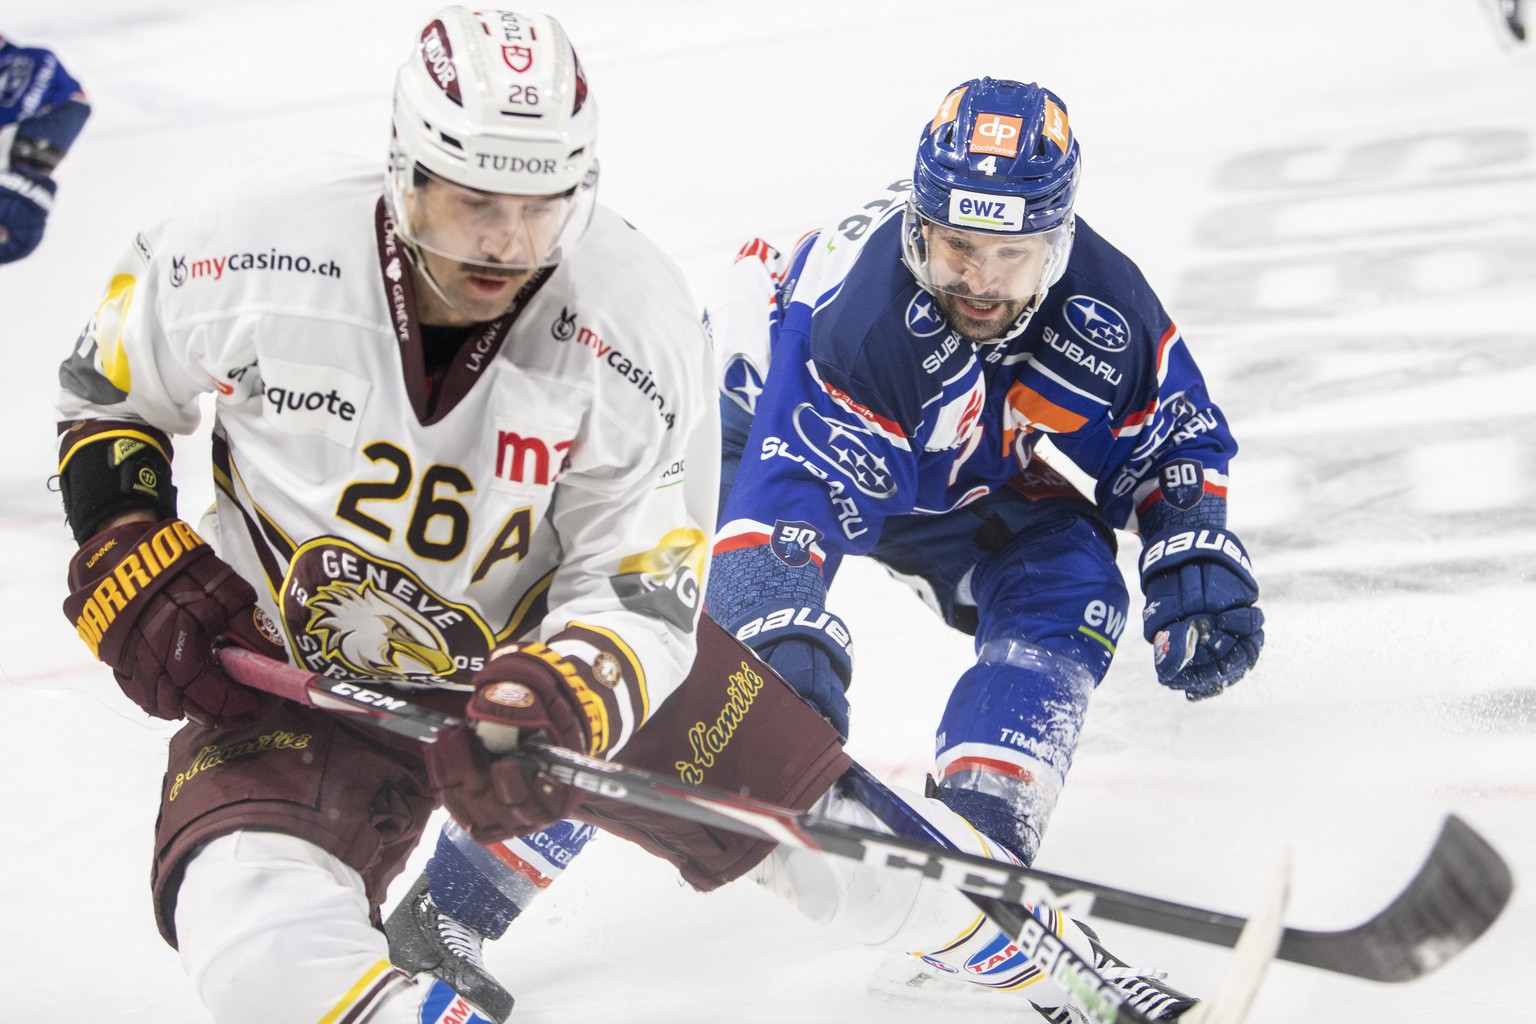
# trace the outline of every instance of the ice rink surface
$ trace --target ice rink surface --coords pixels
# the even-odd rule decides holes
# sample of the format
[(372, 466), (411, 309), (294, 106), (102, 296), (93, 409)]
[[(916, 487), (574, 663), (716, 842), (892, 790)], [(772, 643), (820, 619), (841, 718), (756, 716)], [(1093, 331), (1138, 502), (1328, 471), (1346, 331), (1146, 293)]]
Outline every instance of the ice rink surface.
[[(1246, 912), (1278, 850), (1295, 855), (1291, 924), (1337, 929), (1375, 912), (1415, 870), (1446, 812), (1461, 814), (1501, 849), (1524, 886), (1488, 936), (1450, 966), (1410, 986), (1381, 986), (1277, 964), (1259, 998), (1252, 1023), (1536, 1021), (1529, 971), (1536, 940), (1536, 58), (1501, 51), (1472, 0), (1237, 4), (1212, 0), (990, 0), (737, 3), (724, 0), (578, 1), (552, 7), (575, 39), (603, 114), (601, 199), (659, 241), (699, 284), (753, 234), (786, 243), (908, 172), (917, 130), (952, 85), (980, 73), (1042, 82), (1065, 97), (1087, 161), (1078, 212), (1141, 265), (1184, 332), (1243, 447), (1233, 473), (1232, 521), (1253, 554), (1270, 626), (1261, 666), (1228, 695), (1195, 706), (1156, 685), (1146, 645), (1130, 631), (1092, 706), (1077, 760), (1038, 866), (1231, 912)], [(51, 492), (54, 372), (98, 299), (115, 253), (190, 186), (232, 165), (335, 149), (384, 159), (393, 71), (431, 6), (394, 0), (7, 3), (0, 29), (19, 42), (53, 47), (90, 92), (96, 113), (59, 174), (59, 202), (39, 252), (0, 271), (0, 356), (8, 429), (0, 475), (0, 678), (3, 925), (0, 929), (0, 1021), (205, 1022), (175, 956), (154, 933), (147, 893), (149, 841), (169, 724), (146, 720), (90, 658), (58, 611), (71, 543)], [(631, 846), (600, 840), (488, 955), (518, 996), (518, 1022), (1029, 1022), (1033, 1013), (1017, 998), (872, 989), (885, 955), (844, 945), (748, 885), (697, 896)], [(831, 598), (856, 634), (853, 753), (891, 779), (920, 783), (948, 683), (971, 661), (970, 647), (873, 566), (851, 564)], [(1219, 950), (1130, 928), (1103, 926), (1111, 948), (1199, 993), (1221, 970)], [(193, 514), (211, 494), (200, 437), (179, 446), (183, 513)]]

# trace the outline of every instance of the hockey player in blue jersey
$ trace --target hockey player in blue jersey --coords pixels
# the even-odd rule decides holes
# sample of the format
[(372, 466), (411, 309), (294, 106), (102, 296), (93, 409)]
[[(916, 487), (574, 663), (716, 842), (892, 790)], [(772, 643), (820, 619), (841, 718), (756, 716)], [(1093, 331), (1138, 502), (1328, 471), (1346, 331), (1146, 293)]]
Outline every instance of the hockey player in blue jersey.
[[(1245, 549), (1226, 522), (1227, 470), (1237, 448), (1181, 334), (1138, 269), (1073, 211), (1081, 160), (1062, 100), (1036, 85), (980, 78), (951, 91), (923, 134), (914, 174), (852, 215), (802, 240), (787, 261), (762, 242), (748, 248), (712, 298), (710, 323), (723, 369), (724, 500), (706, 604), (713, 617), (759, 653), (846, 735), (854, 661), (849, 632), (826, 603), (827, 588), (844, 557), (869, 554), (916, 587), (952, 627), (975, 635), (977, 660), (955, 683), (937, 731), (937, 787), (942, 800), (1027, 863), (1032, 860), (1069, 768), (1090, 694), (1105, 675), (1126, 624), (1129, 597), (1115, 560), (1116, 529), (1141, 534), (1142, 631), (1152, 646), (1157, 680), (1195, 700), (1218, 695), (1251, 668), (1264, 641), (1257, 587)], [(1091, 502), (1034, 453), (1043, 439), (1096, 482)], [(878, 682), (870, 682), (861, 699), (879, 701)]]
[[(1090, 694), (1105, 675), (1126, 626), (1130, 598), (1115, 559), (1116, 529), (1140, 533), (1144, 626), (1158, 681), (1196, 701), (1219, 694), (1253, 667), (1264, 641), (1257, 587), (1245, 548), (1226, 524), (1227, 468), (1237, 448), (1176, 326), (1136, 266), (1075, 215), (1080, 155), (1062, 100), (1036, 85), (979, 78), (953, 89), (923, 130), (914, 175), (800, 242), (788, 260), (761, 240), (750, 243), (707, 295), (707, 317), (720, 363), (725, 454), (721, 519), (706, 597), (708, 612), (771, 665), (846, 736), (852, 723), (847, 690), (855, 675), (851, 632), (825, 603), (828, 586), (844, 557), (867, 554), (916, 587), (952, 627), (976, 636), (977, 661), (957, 680), (937, 730), (936, 796), (1025, 864), (1032, 861), (1070, 766)], [(392, 954), (470, 985), (496, 987), (477, 960), (481, 935), (497, 936), (592, 834), (568, 824), (487, 853), (450, 825), (429, 868), (389, 923)], [(1053, 448), (1096, 481), (1091, 501), (1035, 454), (1047, 435)], [(1158, 1019), (1171, 1019), (1188, 1006), (1147, 990)], [(879, 681), (866, 680), (858, 700), (880, 701)]]
[(27, 257), (40, 243), (57, 188), (51, 175), (80, 132), (91, 111), (81, 88), (48, 49), (16, 46), (0, 34), (0, 140), (4, 163), (0, 163), (0, 265)]

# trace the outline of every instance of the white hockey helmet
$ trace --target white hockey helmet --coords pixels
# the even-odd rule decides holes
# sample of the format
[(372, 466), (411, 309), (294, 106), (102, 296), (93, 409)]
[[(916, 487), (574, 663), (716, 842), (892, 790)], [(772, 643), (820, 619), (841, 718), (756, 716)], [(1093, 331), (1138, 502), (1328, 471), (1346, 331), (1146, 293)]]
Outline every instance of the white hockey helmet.
[[(597, 109), (573, 46), (559, 22), (547, 15), (451, 6), (438, 11), (421, 32), (415, 50), (398, 71), (394, 96), (393, 131), (386, 194), (397, 232), (408, 248), (418, 247), (460, 262), (501, 267), (552, 266), (588, 225), (595, 200)], [(476, 235), (493, 222), (506, 226), (509, 218), (536, 241), (513, 256), (485, 251)], [(454, 194), (455, 204), (438, 204), (432, 218), (412, 199), (430, 182)], [(457, 210), (479, 218), (480, 224), (453, 222)]]

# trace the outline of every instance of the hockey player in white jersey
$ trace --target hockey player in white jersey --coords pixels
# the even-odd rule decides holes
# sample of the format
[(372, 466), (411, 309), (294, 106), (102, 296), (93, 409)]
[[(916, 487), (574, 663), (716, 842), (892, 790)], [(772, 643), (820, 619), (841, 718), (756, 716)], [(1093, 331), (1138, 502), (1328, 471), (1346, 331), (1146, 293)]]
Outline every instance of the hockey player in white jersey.
[[(377, 908), (438, 803), (478, 835), (511, 837), (565, 818), (578, 798), (564, 786), (487, 752), (536, 734), (601, 757), (618, 753), (681, 680), (693, 659), (701, 580), (715, 513), (719, 444), (706, 339), (677, 268), (621, 217), (595, 204), (597, 108), (563, 28), (550, 16), (446, 7), (423, 29), (397, 79), (389, 160), (292, 160), (237, 183), (220, 181), (132, 241), (61, 374), (59, 477), (68, 522), (81, 547), (69, 566), (68, 619), (133, 700), (155, 717), (190, 720), (172, 739), (154, 848), (153, 888), (157, 921), (217, 1022), (483, 1020), (449, 985), (415, 981), (389, 965)], [(387, 677), (421, 687), (422, 699), (474, 722), (421, 749), (233, 685), (216, 667), (215, 641), (239, 644), (333, 675)], [(171, 473), (171, 436), (194, 430), (204, 396), (212, 396), (215, 505), (195, 528), (181, 517)]]

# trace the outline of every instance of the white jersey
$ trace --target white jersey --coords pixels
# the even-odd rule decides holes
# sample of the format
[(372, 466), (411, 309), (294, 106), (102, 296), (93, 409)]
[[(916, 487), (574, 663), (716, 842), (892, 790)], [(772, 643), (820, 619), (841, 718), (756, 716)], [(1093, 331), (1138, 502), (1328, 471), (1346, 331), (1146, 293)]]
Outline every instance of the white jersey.
[(407, 264), (381, 200), (383, 176), (377, 166), (335, 157), (229, 188), (139, 235), (114, 272), (106, 297), (61, 374), (60, 418), (90, 421), (84, 438), (130, 437), (155, 443), (198, 426), (200, 396), (216, 396), (213, 452), (219, 553), (256, 587), (262, 604), (282, 626), (292, 658), (310, 669), (337, 676), (386, 676), (410, 683), (464, 686), (499, 642), (538, 638), (573, 661), (604, 707), (594, 720), (594, 748), (615, 751), (682, 680), (691, 662), (716, 502), (719, 444), (708, 348), (692, 298), (677, 267), (621, 218), (599, 206), (588, 229), (508, 325), (505, 318), (471, 336), (435, 388), (425, 382)]

